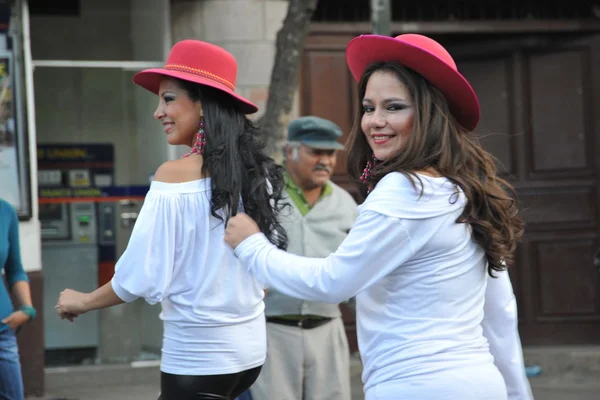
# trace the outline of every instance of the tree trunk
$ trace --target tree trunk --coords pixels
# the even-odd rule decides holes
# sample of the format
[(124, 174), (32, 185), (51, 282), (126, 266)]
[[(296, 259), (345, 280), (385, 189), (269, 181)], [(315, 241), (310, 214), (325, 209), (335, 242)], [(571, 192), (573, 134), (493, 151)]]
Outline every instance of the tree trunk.
[(294, 95), (297, 88), (299, 70), (305, 39), (308, 33), (312, 16), (316, 8), (318, 0), (289, 0), (288, 10), (282, 26), (276, 37), (276, 51), (269, 89), (265, 113), (258, 121), (261, 128), (266, 146), (266, 152), (278, 162), (282, 160), (282, 147), (285, 140), (286, 130), (289, 123)]
[(391, 35), (391, 15), (390, 0), (371, 0), (372, 29), (374, 34), (389, 36)]

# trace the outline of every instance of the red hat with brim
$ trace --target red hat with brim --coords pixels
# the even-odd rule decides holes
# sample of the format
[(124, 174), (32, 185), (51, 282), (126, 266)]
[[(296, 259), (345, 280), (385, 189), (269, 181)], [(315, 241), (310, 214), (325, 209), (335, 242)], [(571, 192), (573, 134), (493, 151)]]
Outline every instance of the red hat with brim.
[(218, 46), (205, 42), (193, 40), (184, 40), (175, 44), (170, 52), (164, 67), (144, 70), (134, 75), (133, 82), (153, 93), (158, 94), (160, 83), (164, 77), (175, 78), (215, 88), (229, 94), (238, 105), (241, 111), (247, 114), (255, 113), (258, 109), (255, 105), (235, 92), (237, 72), (237, 63), (234, 57), (229, 52)]
[(475, 92), (467, 80), (458, 72), (455, 62), (445, 48), (431, 38), (416, 34), (404, 34), (396, 37), (391, 37), (379, 35), (362, 35), (350, 41), (346, 50), (346, 58), (348, 66), (355, 80), (359, 81), (365, 70), (372, 64), (378, 62), (396, 62), (415, 71), (424, 77), (444, 94), (449, 104), (450, 110), (458, 122), (469, 131), (474, 130), (480, 119), (480, 106)]

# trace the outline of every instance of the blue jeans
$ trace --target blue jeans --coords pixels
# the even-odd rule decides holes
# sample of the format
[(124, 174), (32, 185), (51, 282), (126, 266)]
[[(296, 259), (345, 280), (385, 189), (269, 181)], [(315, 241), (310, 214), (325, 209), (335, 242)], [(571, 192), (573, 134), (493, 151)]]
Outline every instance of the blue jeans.
[(9, 328), (0, 331), (0, 400), (23, 400), (24, 396), (23, 386), (19, 356), (16, 338), (14, 331)]
[(252, 400), (249, 389), (248, 390), (244, 392), (235, 400)]

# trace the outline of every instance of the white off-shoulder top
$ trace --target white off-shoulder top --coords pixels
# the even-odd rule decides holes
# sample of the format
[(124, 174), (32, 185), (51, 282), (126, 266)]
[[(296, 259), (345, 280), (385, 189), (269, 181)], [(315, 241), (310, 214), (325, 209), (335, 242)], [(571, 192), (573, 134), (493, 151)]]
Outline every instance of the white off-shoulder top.
[(111, 287), (121, 299), (127, 302), (143, 297), (149, 304), (162, 303), (161, 317), (164, 327), (161, 366), (163, 372), (186, 375), (209, 375), (235, 373), (262, 365), (266, 356), (266, 338), (262, 287), (240, 263), (224, 240), (224, 223), (210, 214), (210, 178), (181, 183), (152, 182), (135, 225), (126, 250), (117, 263)]

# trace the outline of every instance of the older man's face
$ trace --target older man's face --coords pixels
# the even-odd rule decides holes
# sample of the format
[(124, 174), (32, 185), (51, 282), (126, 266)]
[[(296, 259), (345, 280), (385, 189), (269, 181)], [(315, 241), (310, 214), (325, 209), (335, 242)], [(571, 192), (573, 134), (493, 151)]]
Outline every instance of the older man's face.
[(336, 164), (336, 150), (315, 149), (304, 145), (301, 145), (295, 149), (289, 146), (286, 149), (286, 165), (289, 173), (297, 186), (304, 190), (310, 190), (319, 187), (323, 187), (330, 179)]

